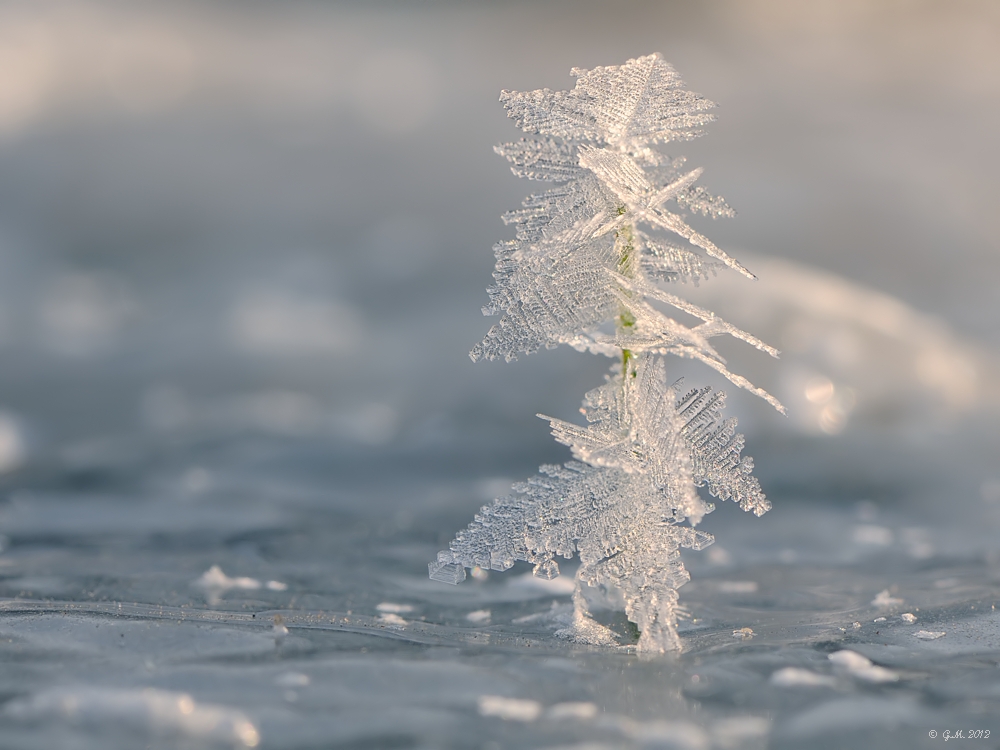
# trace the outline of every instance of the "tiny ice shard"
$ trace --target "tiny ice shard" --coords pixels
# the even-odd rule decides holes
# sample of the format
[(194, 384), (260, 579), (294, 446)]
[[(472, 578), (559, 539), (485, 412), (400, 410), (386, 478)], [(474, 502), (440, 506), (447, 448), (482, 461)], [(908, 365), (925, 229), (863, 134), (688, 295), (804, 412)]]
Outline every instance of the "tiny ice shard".
[(733, 636), (737, 638), (745, 640), (750, 639), (754, 637), (754, 631), (748, 627), (744, 627), (733, 631)]
[(272, 629), (273, 635), (276, 645), (280, 645), (289, 632), (281, 614), (275, 614), (273, 620), (273, 625)]
[(899, 618), (908, 624), (912, 624), (916, 622), (917, 619), (915, 615), (911, 613), (903, 613)]
[(433, 580), (455, 585), (464, 581), (466, 577), (466, 573), (465, 569), (462, 565), (443, 561), (439, 559), (428, 564), (429, 577)]
[(923, 640), (935, 640), (945, 636), (947, 632), (941, 631), (936, 631), (920, 630), (913, 634), (917, 638)]

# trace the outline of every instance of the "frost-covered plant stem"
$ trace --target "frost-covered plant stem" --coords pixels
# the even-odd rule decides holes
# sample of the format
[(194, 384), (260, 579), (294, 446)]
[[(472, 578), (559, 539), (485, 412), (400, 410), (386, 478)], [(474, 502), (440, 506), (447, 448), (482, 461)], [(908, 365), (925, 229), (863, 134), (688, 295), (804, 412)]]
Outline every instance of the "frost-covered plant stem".
[[(615, 249), (618, 255), (617, 270), (622, 277), (630, 279), (635, 277), (633, 265), (634, 257), (633, 233), (631, 225), (623, 225), (615, 234)], [(616, 334), (619, 339), (625, 339), (637, 321), (624, 305), (619, 305), (619, 312), (616, 318)], [(630, 363), (633, 358), (631, 350), (623, 347), (621, 352), (623, 378), (628, 375)], [(629, 295), (628, 290), (620, 289), (622, 294)]]
[[(515, 239), (495, 245), (497, 264), (485, 314), (502, 316), (471, 354), (473, 360), (507, 358), (562, 344), (617, 359), (604, 385), (587, 393), (584, 400), (585, 427), (548, 417), (554, 438), (571, 448), (575, 460), (560, 466), (542, 466), (538, 475), (513, 487), (513, 493), (486, 506), (429, 567), (431, 578), (455, 584), (464, 579), (466, 566), (506, 571), (519, 559), (534, 564), (534, 575), (551, 579), (560, 573), (555, 557), (579, 557), (572, 624), (559, 634), (587, 643), (613, 645), (620, 637), (593, 619), (587, 592), (619, 592), (627, 616), (639, 631), (638, 650), (659, 653), (678, 649), (678, 589), (690, 578), (680, 558), (680, 548), (702, 549), (714, 540), (694, 527), (715, 507), (700, 498), (697, 487), (761, 516), (770, 506), (752, 473), (752, 460), (741, 456), (743, 437), (735, 432), (735, 420), (721, 418), (725, 395), (706, 387), (684, 392), (667, 380), (664, 354), (696, 359), (783, 411), (775, 398), (731, 371), (709, 339), (728, 334), (772, 355), (778, 352), (758, 339), (672, 293), (664, 285), (698, 281), (726, 267), (753, 278), (743, 266), (686, 223), (685, 211), (715, 217), (733, 215), (726, 202), (696, 184), (702, 170), (683, 171), (684, 158), (671, 159), (654, 146), (701, 135), (700, 127), (713, 120), (712, 103), (685, 89), (675, 71), (656, 54), (615, 66), (571, 71), (579, 79), (573, 91), (502, 92), (509, 116), (532, 137), (496, 147), (519, 176), (556, 184), (503, 217), (517, 228)], [(665, 306), (700, 321), (689, 327), (663, 312)]]

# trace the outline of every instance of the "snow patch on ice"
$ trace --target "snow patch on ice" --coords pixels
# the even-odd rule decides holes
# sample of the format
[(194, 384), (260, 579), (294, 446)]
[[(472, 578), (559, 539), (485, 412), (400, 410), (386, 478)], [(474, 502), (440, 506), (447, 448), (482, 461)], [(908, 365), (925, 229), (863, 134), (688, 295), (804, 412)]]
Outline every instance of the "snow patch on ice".
[(5, 706), (0, 714), (13, 721), (37, 723), (60, 719), (77, 725), (98, 726), (119, 725), (136, 732), (151, 735), (193, 739), (213, 743), (228, 743), (240, 747), (256, 747), (260, 741), (258, 730), (243, 712), (223, 706), (197, 703), (189, 694), (148, 688), (140, 690), (109, 689), (88, 686), (56, 688), (40, 692), (26, 698), (15, 700)]
[(882, 608), (889, 608), (903, 605), (905, 600), (893, 596), (888, 589), (884, 589), (879, 592), (871, 602), (871, 606)]
[(380, 615), (379, 620), (382, 624), (392, 628), (400, 628), (404, 627), (408, 624), (406, 620), (394, 613), (387, 613)]
[(480, 715), (495, 717), (511, 721), (528, 722), (535, 721), (540, 715), (542, 711), (541, 703), (532, 700), (508, 698), (500, 696), (488, 695), (481, 695), (478, 700), (478, 708)]
[(771, 675), (770, 682), (779, 687), (834, 687), (837, 681), (829, 675), (824, 675), (805, 669), (793, 667), (786, 667), (775, 672)]
[(849, 650), (841, 650), (828, 655), (829, 660), (838, 668), (856, 678), (867, 682), (876, 683), (894, 682), (899, 680), (899, 676), (896, 672), (874, 664), (866, 657), (856, 652)]
[(466, 615), (466, 620), (474, 624), (484, 624), (489, 622), (491, 618), (491, 611), (487, 609), (481, 609), (470, 612)]

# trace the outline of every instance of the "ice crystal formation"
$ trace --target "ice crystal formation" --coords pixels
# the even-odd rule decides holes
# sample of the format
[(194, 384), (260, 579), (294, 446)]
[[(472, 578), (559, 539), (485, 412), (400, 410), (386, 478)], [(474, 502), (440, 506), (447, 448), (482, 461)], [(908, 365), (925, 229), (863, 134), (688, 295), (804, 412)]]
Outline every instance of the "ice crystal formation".
[[(698, 360), (783, 411), (775, 398), (732, 371), (709, 340), (728, 334), (776, 357), (775, 349), (668, 290), (673, 286), (706, 278), (727, 267), (752, 279), (752, 274), (685, 221), (685, 214), (696, 213), (715, 218), (734, 214), (724, 200), (696, 184), (702, 169), (685, 170), (685, 159), (668, 157), (658, 145), (695, 138), (713, 118), (713, 103), (686, 89), (673, 68), (658, 53), (613, 66), (571, 71), (578, 81), (570, 91), (501, 92), (508, 116), (530, 137), (496, 147), (518, 176), (555, 185), (524, 200), (523, 207), (503, 216), (516, 230), (515, 239), (495, 245), (497, 263), (484, 314), (501, 317), (471, 353), (472, 360), (506, 358), (563, 344), (616, 359), (604, 385), (586, 393), (582, 410), (589, 425), (581, 426), (546, 416), (556, 440), (570, 447), (575, 461), (541, 467), (540, 473), (480, 510), (471, 524), (429, 566), (431, 579), (459, 584), (469, 567), (506, 571), (518, 560), (533, 563), (535, 575), (550, 579), (560, 574), (556, 557), (581, 560), (575, 579), (573, 622), (562, 634), (584, 642), (613, 645), (620, 639), (591, 616), (595, 592), (620, 594), (627, 618), (638, 628), (640, 652), (677, 650), (678, 589), (690, 578), (679, 555), (682, 548), (703, 549), (715, 540), (694, 527), (714, 508), (697, 492), (700, 486), (716, 499), (733, 501), (759, 517), (771, 507), (754, 476), (734, 420), (721, 417), (726, 394), (707, 387), (687, 390), (668, 379), (665, 354)], [(675, 319), (670, 310), (681, 312), (693, 325)]]

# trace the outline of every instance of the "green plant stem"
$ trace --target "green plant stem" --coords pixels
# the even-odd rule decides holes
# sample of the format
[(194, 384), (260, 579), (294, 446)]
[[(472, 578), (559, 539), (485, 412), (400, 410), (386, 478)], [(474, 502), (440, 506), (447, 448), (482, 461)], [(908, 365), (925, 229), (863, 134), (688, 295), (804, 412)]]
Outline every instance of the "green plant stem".
[[(618, 254), (617, 269), (619, 274), (628, 278), (634, 278), (636, 258), (632, 225), (625, 224), (615, 234), (615, 246)], [(618, 315), (616, 319), (616, 331), (619, 336), (625, 336), (633, 331), (636, 321), (635, 317), (624, 305), (620, 305)], [(636, 355), (630, 350), (622, 347), (622, 375), (624, 379), (631, 372), (635, 377), (635, 369), (634, 364), (630, 367), (630, 363), (634, 363)], [(625, 212), (619, 208), (620, 213)]]

